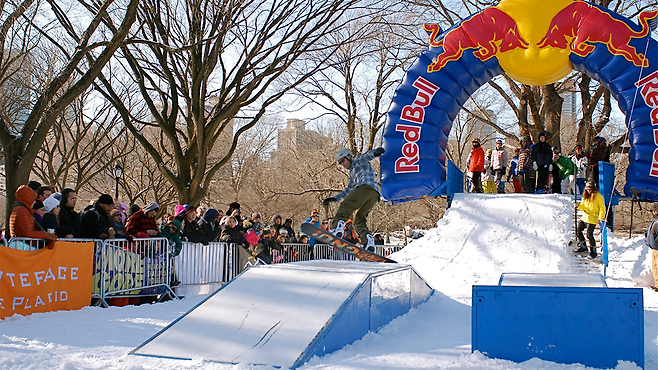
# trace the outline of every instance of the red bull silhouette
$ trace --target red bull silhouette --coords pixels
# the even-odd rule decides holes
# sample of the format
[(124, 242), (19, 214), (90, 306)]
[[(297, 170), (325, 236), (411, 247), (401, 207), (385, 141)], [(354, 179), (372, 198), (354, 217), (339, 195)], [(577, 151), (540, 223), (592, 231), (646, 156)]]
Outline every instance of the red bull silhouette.
[(428, 66), (428, 73), (436, 72), (442, 69), (448, 62), (456, 60), (462, 57), (464, 50), (475, 49), (473, 55), (484, 62), (499, 53), (521, 48), (526, 50), (529, 45), (518, 32), (517, 23), (507, 13), (493, 7), (485, 9), (481, 12), (474, 15), (469, 19), (464, 21), (458, 26), (450, 31), (440, 40), (435, 40), (440, 30), (439, 25), (424, 24), (424, 29), (430, 33), (430, 46), (435, 47), (443, 47), (443, 51), (438, 55), (436, 60)]
[(580, 1), (576, 1), (559, 12), (552, 20), (547, 34), (538, 44), (539, 48), (552, 47), (564, 49), (569, 49), (578, 56), (585, 57), (594, 51), (595, 47), (592, 43), (601, 43), (606, 45), (610, 53), (614, 55), (621, 55), (638, 67), (649, 67), (649, 61), (642, 53), (638, 53), (636, 49), (628, 43), (633, 39), (646, 37), (650, 31), (648, 21), (658, 16), (658, 10), (641, 12), (639, 16), (639, 21), (642, 27), (641, 31), (636, 31), (623, 21), (614, 18), (606, 12), (591, 4)]

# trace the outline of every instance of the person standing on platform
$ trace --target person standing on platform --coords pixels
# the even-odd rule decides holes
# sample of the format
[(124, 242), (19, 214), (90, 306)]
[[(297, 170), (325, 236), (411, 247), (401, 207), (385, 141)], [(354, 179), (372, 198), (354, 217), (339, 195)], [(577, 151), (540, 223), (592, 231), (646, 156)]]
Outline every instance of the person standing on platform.
[(500, 194), (505, 193), (503, 178), (506, 172), (506, 167), (508, 162), (508, 158), (507, 151), (503, 148), (503, 139), (497, 139), (496, 142), (495, 147), (492, 152), (491, 167), (493, 171), (494, 176), (494, 180), (497, 191)]
[(587, 228), (587, 240), (589, 243), (589, 256), (593, 258), (597, 257), (596, 242), (593, 235), (594, 230), (597, 224), (605, 221), (606, 217), (606, 209), (603, 197), (599, 192), (594, 182), (588, 181), (585, 186), (581, 202), (576, 209), (583, 211), (583, 215), (578, 223), (577, 230), (577, 235), (579, 248), (574, 251), (576, 253), (586, 253), (588, 250), (584, 243), (585, 239), (583, 232)]
[(478, 193), (483, 193), (482, 180), (481, 181), (482, 174), (485, 169), (485, 154), (483, 149), (478, 138), (474, 138), (472, 141), (472, 148), (469, 159), (469, 170), (472, 174), (472, 188), (471, 192)]

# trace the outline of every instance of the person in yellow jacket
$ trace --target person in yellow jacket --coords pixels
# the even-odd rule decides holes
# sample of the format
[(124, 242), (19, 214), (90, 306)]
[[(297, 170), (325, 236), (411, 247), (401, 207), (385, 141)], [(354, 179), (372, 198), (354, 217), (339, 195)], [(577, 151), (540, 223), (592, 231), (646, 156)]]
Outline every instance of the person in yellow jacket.
[(588, 252), (585, 242), (583, 231), (587, 228), (587, 239), (589, 243), (589, 255), (593, 258), (597, 256), (596, 243), (593, 234), (596, 225), (606, 219), (606, 210), (603, 197), (599, 192), (594, 182), (588, 181), (585, 186), (581, 202), (576, 209), (583, 211), (583, 215), (578, 223), (577, 230), (577, 235), (579, 248), (574, 251), (577, 253), (584, 253)]

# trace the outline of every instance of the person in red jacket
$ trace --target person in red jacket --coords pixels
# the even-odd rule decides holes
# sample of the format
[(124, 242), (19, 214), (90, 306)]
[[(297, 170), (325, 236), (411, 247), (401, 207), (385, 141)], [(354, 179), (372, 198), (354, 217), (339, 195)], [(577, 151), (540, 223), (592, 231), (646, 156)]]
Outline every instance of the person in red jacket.
[[(9, 221), (9, 237), (23, 237), (41, 239), (52, 241), (56, 240), (57, 236), (53, 233), (47, 232), (37, 226), (33, 215), (35, 211), (31, 207), (37, 197), (37, 192), (26, 185), (21, 185), (15, 192), (16, 203), (14, 205)], [(54, 248), (53, 243), (49, 243), (49, 248)]]
[(478, 138), (474, 138), (472, 142), (472, 149), (470, 154), (469, 163), (469, 171), (472, 172), (472, 192), (483, 193), (482, 183), (481, 180), (481, 176), (484, 171), (484, 161), (485, 154), (480, 144), (480, 140)]

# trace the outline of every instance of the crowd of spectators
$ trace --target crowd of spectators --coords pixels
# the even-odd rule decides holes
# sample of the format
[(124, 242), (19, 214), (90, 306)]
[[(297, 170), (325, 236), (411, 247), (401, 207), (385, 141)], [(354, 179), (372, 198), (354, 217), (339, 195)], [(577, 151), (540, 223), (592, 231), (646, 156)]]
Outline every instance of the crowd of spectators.
[(551, 147), (547, 142), (547, 135), (543, 131), (539, 133), (537, 142), (533, 144), (527, 136), (520, 138), (520, 146), (513, 149), (513, 155), (510, 159), (501, 139), (496, 140), (495, 148), (484, 150), (478, 137), (472, 140), (472, 147), (468, 162), (468, 169), (471, 174), (471, 186), (470, 191), (481, 193), (505, 193), (505, 182), (511, 182), (515, 193), (535, 193), (582, 194), (587, 180), (591, 181), (598, 186), (599, 172), (598, 161), (610, 162), (610, 153), (605, 138), (598, 136), (593, 139), (590, 153), (584, 153), (582, 144), (576, 144), (571, 152), (564, 156), (558, 146)]
[[(76, 211), (77, 201), (77, 194), (74, 189), (66, 188), (60, 193), (53, 193), (51, 189), (32, 180), (29, 184), (20, 186), (16, 192), (16, 201), (10, 219), (6, 237), (23, 237), (43, 239), (51, 241), (61, 238), (107, 239), (120, 238), (131, 240), (135, 238), (163, 237), (169, 240), (174, 255), (179, 255), (183, 241), (206, 244), (216, 241), (239, 244), (266, 262), (272, 261), (271, 249), (283, 250), (285, 244), (296, 243), (314, 245), (316, 241), (293, 227), (293, 220), (277, 214), (273, 216), (268, 224), (263, 221), (259, 213), (252, 213), (250, 217), (243, 216), (239, 202), (231, 203), (226, 213), (220, 209), (185, 204), (175, 205), (173, 214), (162, 216), (161, 207), (157, 202), (153, 202), (142, 208), (134, 204), (129, 207), (126, 203), (117, 203), (109, 194), (101, 194), (93, 204), (86, 207), (81, 211)], [(306, 221), (328, 230), (332, 220), (327, 219), (320, 220), (320, 212), (314, 208)], [(361, 240), (351, 226), (351, 220), (348, 220), (347, 240), (359, 244)], [(378, 239), (383, 245), (383, 238), (380, 234)]]

